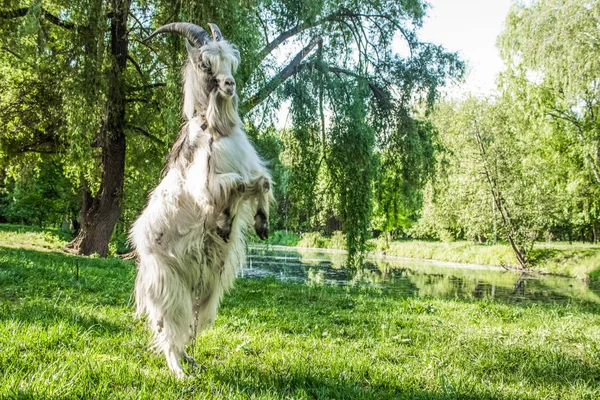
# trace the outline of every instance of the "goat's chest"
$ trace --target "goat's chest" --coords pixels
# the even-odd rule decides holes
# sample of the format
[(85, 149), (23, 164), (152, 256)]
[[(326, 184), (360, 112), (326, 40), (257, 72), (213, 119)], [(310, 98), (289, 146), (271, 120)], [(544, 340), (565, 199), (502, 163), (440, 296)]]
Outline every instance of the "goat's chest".
[(235, 173), (240, 175), (245, 178), (249, 178), (257, 168), (258, 156), (249, 142), (245, 134), (241, 132), (236, 132), (229, 136), (215, 138), (212, 142), (210, 153), (210, 164), (215, 174), (222, 174)]

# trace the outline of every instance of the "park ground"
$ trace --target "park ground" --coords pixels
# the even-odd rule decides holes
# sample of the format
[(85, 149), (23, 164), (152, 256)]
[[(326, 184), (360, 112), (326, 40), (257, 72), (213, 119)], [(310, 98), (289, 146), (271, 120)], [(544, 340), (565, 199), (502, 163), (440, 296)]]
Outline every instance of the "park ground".
[(579, 302), (511, 302), (408, 297), (372, 289), (330, 286), (310, 286), (278, 282), (272, 278), (260, 280), (237, 279), (235, 288), (225, 297), (215, 326), (198, 338), (193, 355), (203, 368), (183, 381), (173, 379), (162, 357), (149, 349), (150, 337), (142, 321), (133, 317), (132, 290), (135, 273), (134, 262), (112, 257), (105, 259), (64, 254), (60, 250), (65, 242), (56, 232), (3, 226), (0, 233), (0, 398), (111, 398), (358, 399), (594, 399), (600, 398), (600, 304)]

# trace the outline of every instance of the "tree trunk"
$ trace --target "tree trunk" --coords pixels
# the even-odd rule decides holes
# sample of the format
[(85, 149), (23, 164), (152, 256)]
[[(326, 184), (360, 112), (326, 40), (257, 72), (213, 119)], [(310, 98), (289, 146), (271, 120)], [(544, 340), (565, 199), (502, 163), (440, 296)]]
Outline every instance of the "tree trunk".
[(492, 198), (496, 207), (500, 213), (503, 224), (507, 232), (507, 238), (512, 248), (516, 258), (523, 270), (527, 267), (527, 252), (522, 244), (517, 243), (514, 225), (511, 215), (502, 196), (500, 189), (489, 165), (487, 154), (482, 138), (477, 126), (474, 126), (473, 134), (477, 143), (484, 168), (485, 175), (488, 183)]
[(110, 47), (112, 58), (112, 62), (108, 72), (108, 92), (104, 115), (99, 134), (100, 144), (102, 151), (101, 161), (102, 173), (100, 189), (90, 203), (82, 201), (82, 218), (80, 231), (77, 236), (67, 247), (79, 254), (90, 255), (96, 253), (105, 257), (108, 253), (108, 245), (116, 223), (121, 213), (124, 180), (126, 145), (124, 130), (125, 124), (125, 98), (123, 77), (126, 67), (128, 52), (128, 44), (127, 21), (131, 0), (112, 0)]

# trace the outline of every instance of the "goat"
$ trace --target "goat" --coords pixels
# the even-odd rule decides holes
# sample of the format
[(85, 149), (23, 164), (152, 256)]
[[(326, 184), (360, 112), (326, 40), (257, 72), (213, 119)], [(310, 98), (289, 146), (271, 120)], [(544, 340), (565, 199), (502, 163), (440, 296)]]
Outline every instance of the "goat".
[(237, 107), (238, 102), (233, 75), (240, 61), (239, 53), (222, 35), (216, 24), (209, 24), (213, 38), (203, 29), (191, 23), (171, 23), (158, 28), (147, 40), (162, 32), (173, 32), (185, 36), (188, 60), (183, 70), (184, 94), (183, 114), (187, 121), (171, 150), (162, 180), (151, 194), (147, 205), (131, 228), (130, 241), (138, 255), (138, 266), (135, 284), (135, 298), (138, 315), (146, 315), (155, 339), (155, 347), (164, 353), (169, 368), (179, 379), (185, 376), (181, 360), (197, 365), (184, 349), (200, 333), (214, 322), (219, 304), (225, 291), (232, 287), (238, 268), (245, 260), (245, 233), (252, 224), (260, 239), (268, 238), (269, 203), (273, 200), (270, 174), (243, 130)]

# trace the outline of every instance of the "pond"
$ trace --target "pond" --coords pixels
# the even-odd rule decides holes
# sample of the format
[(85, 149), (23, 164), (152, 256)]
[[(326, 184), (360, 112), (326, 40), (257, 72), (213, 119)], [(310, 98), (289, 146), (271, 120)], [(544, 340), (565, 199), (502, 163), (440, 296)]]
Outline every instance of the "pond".
[(502, 268), (429, 261), (404, 259), (392, 257), (380, 258), (367, 258), (360, 269), (343, 269), (346, 256), (343, 252), (336, 252), (316, 250), (302, 250), (277, 246), (257, 246), (249, 248), (246, 266), (241, 269), (238, 275), (245, 278), (265, 278), (271, 276), (279, 280), (310, 285), (342, 285), (381, 291), (403, 296), (420, 297), (486, 299), (509, 302), (527, 301), (600, 303), (600, 286), (591, 286), (579, 280), (539, 274), (522, 274), (517, 271), (508, 271)]

